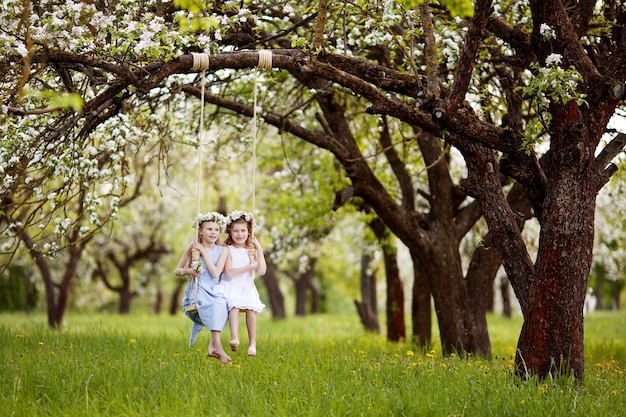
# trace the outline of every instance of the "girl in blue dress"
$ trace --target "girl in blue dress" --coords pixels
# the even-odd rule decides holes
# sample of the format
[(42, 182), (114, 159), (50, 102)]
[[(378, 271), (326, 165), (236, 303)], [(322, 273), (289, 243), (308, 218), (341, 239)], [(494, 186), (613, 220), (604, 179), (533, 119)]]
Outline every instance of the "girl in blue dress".
[[(200, 214), (198, 220), (198, 241), (188, 245), (179, 262), (175, 271), (176, 276), (189, 276), (182, 303), (184, 314), (194, 322), (189, 343), (190, 347), (195, 341), (197, 334), (205, 327), (212, 331), (207, 355), (217, 358), (223, 363), (228, 363), (231, 359), (225, 352), (221, 343), (221, 333), (228, 318), (227, 304), (223, 288), (219, 283), (219, 278), (224, 268), (228, 252), (219, 244), (219, 237), (226, 220), (222, 215), (216, 212)], [(192, 260), (192, 252), (195, 248), (200, 252), (199, 260)]]

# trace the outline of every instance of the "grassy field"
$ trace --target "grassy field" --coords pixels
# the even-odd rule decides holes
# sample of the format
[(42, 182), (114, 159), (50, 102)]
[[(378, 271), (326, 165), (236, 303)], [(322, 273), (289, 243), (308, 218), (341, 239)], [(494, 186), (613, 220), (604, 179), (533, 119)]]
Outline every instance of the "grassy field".
[[(314, 316), (274, 322), (265, 313), (258, 317), (258, 357), (246, 357), (245, 326), (240, 337), (243, 349), (231, 354), (233, 361), (226, 366), (205, 355), (210, 333), (202, 331), (194, 347), (187, 347), (190, 323), (184, 316), (165, 316), (69, 315), (61, 332), (46, 329), (44, 316), (0, 314), (0, 416), (403, 416), (622, 416), (626, 409), (626, 313), (595, 313), (586, 319), (586, 347), (587, 369), (584, 390), (570, 381), (518, 381), (512, 374), (513, 356), (521, 320), (489, 316), (489, 322), (494, 354), (493, 359), (442, 357), (437, 339), (433, 348), (421, 351), (409, 343), (389, 344), (383, 336), (364, 333), (356, 316)], [(229, 338), (227, 330), (222, 339), (226, 345)]]

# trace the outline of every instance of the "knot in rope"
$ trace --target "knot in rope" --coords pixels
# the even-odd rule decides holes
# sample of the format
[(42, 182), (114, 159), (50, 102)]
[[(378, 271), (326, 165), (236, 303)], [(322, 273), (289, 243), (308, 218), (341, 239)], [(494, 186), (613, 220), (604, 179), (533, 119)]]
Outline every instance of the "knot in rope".
[(271, 50), (259, 50), (258, 53), (259, 59), (258, 64), (258, 68), (260, 69), (264, 69), (268, 70), (272, 68), (272, 54)]
[(192, 53), (193, 60), (193, 64), (191, 70), (194, 71), (204, 71), (208, 69), (209, 68), (210, 58), (209, 60), (209, 55), (205, 53)]

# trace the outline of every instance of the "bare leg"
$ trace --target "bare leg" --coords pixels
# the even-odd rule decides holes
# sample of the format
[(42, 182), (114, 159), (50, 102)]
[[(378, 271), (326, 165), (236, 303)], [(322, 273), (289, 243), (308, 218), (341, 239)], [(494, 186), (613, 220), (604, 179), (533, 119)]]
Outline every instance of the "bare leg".
[(246, 323), (249, 340), (249, 344), (248, 355), (251, 356), (256, 356), (256, 315), (255, 311), (251, 310), (246, 310)]
[(239, 345), (238, 337), (239, 319), (239, 314), (240, 310), (237, 308), (232, 308), (229, 312), (229, 324), (231, 336), (230, 346), (232, 351), (236, 351)]
[(207, 355), (213, 357), (218, 358), (221, 363), (227, 363), (231, 361), (231, 359), (225, 352), (222, 346), (221, 341), (221, 331), (211, 331), (211, 340), (209, 345), (209, 349)]

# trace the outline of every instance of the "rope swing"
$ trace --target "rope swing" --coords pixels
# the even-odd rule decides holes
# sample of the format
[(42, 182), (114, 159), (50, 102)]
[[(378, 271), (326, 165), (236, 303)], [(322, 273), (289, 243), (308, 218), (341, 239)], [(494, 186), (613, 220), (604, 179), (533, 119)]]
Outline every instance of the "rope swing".
[(252, 127), (253, 141), (252, 164), (252, 206), (251, 211), (253, 219), (252, 220), (252, 230), (251, 235), (254, 236), (255, 199), (256, 185), (256, 170), (257, 166), (256, 161), (257, 127), (257, 100), (258, 94), (257, 81), (259, 69), (271, 70), (272, 66), (272, 52), (269, 50), (260, 50), (258, 53), (258, 64), (255, 70), (254, 82), (253, 107), (253, 120)]
[[(252, 206), (251, 211), (252, 215), (251, 236), (254, 236), (256, 188), (256, 175), (257, 165), (256, 156), (257, 136), (258, 132), (257, 111), (258, 88), (257, 83), (259, 70), (268, 70), (272, 69), (272, 54), (271, 50), (260, 50), (258, 53), (258, 63), (254, 73), (252, 132), (253, 139), (252, 146)], [(193, 61), (191, 71), (202, 71), (201, 92), (200, 142), (198, 148), (198, 160), (197, 205), (196, 224), (199, 228), (201, 176), (202, 140), (204, 133), (204, 105), (205, 83), (205, 72), (209, 69), (210, 61), (209, 55), (204, 53), (192, 53)], [(250, 256), (254, 256), (255, 251), (253, 244), (249, 251)], [(196, 294), (197, 292), (197, 278), (192, 275), (195, 280)], [(194, 261), (194, 251), (192, 251), (192, 264)], [(196, 262), (199, 262), (199, 252), (198, 252)], [(198, 238), (196, 232), (196, 243)]]
[[(198, 230), (200, 226), (200, 197), (202, 177), (202, 142), (204, 138), (204, 115), (205, 77), (206, 71), (209, 67), (209, 54), (192, 53), (193, 61), (192, 70), (195, 71), (201, 70), (201, 98), (200, 125), (198, 145), (197, 174), (197, 201), (195, 221), (196, 225), (196, 231), (194, 237), (194, 242), (198, 244)], [(195, 297), (195, 302), (186, 307), (184, 311), (193, 312), (197, 311), (198, 285), (198, 277), (192, 274), (188, 277), (193, 281), (193, 289)], [(191, 256), (191, 262), (192, 268), (198, 268), (200, 264), (200, 251), (196, 249), (192, 249)]]

